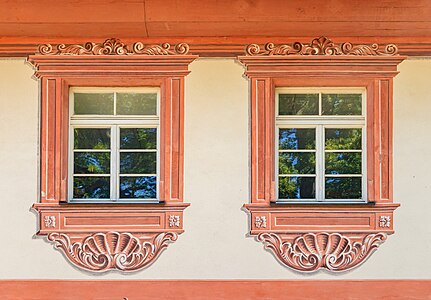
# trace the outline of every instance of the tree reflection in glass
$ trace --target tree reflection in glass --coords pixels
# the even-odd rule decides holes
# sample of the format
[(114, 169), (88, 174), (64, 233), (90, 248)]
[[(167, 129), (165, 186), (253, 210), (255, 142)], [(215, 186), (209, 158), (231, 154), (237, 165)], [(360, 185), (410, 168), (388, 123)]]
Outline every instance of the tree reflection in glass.
[(319, 115), (319, 94), (279, 94), (279, 115)]
[(157, 128), (126, 128), (120, 128), (120, 183), (119, 188), (120, 198), (125, 198), (129, 199), (150, 198), (155, 199), (157, 196), (157, 172)]
[(117, 93), (117, 108), (116, 106), (117, 115), (157, 115), (157, 93)]
[(315, 198), (315, 189), (316, 157), (315, 149), (316, 149), (316, 128), (279, 128), (279, 183), (278, 187), (279, 195), (279, 199), (311, 199)]
[(362, 94), (322, 94), (322, 115), (362, 115)]

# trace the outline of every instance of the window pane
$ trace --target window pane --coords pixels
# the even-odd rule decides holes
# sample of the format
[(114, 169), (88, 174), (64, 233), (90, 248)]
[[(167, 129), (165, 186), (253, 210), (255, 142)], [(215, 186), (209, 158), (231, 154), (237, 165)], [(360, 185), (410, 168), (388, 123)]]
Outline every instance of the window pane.
[(362, 115), (362, 94), (322, 94), (322, 115)]
[(156, 174), (156, 152), (124, 152), (120, 154), (120, 172), (123, 174)]
[(111, 133), (109, 128), (74, 128), (74, 149), (110, 149), (110, 143)]
[(319, 94), (279, 94), (279, 115), (319, 115)]
[(120, 128), (120, 149), (157, 149), (157, 128)]
[(117, 115), (157, 115), (157, 93), (117, 93)]
[(279, 177), (279, 199), (315, 199), (315, 177)]
[(315, 163), (316, 165), (315, 157), (315, 153), (285, 153), (279, 153), (279, 174), (315, 174)]
[(335, 178), (331, 177), (325, 179), (325, 199), (361, 199), (362, 195), (362, 177), (349, 177)]
[(279, 130), (279, 150), (292, 150), (303, 149), (310, 150), (315, 149), (315, 129), (313, 128), (300, 129), (296, 128), (283, 128)]
[(88, 177), (74, 176), (73, 191), (73, 198), (78, 199), (82, 198), (105, 199), (110, 197), (110, 179), (108, 176), (102, 177)]
[(325, 128), (325, 146), (326, 150), (362, 150), (362, 130), (358, 128), (352, 129), (339, 129)]
[(74, 174), (110, 174), (110, 153), (108, 152), (97, 153), (91, 152), (74, 152)]
[(74, 115), (113, 115), (114, 111), (114, 93), (74, 93)]
[(156, 198), (156, 176), (131, 177), (125, 177), (121, 176), (120, 179), (120, 198)]
[(353, 152), (335, 152), (331, 153), (325, 153), (326, 174), (361, 174), (361, 153)]

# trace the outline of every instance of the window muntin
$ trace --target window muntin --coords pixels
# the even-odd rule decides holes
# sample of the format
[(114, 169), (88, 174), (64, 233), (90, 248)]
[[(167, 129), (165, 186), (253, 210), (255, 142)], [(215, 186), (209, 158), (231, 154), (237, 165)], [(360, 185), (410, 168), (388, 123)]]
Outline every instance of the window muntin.
[(365, 89), (359, 89), (333, 88), (329, 89), (313, 88), (302, 89), (298, 88), (278, 88), (276, 92), (276, 166), (275, 170), (277, 183), (276, 188), (277, 202), (284, 203), (339, 203), (366, 202), (367, 198), (366, 189), (366, 142)]
[(69, 187), (68, 196), (69, 202), (99, 203), (120, 202), (143, 203), (152, 202), (158, 202), (159, 178), (159, 104), (160, 90), (156, 88), (71, 88), (70, 92)]

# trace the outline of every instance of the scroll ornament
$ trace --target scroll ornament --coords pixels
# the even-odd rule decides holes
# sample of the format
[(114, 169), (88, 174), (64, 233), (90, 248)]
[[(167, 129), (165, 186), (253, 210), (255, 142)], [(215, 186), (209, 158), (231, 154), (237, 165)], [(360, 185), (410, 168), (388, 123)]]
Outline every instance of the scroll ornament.
[(251, 44), (246, 47), (246, 54), (252, 56), (277, 56), (300, 55), (316, 55), (337, 56), (342, 55), (365, 56), (392, 56), (398, 54), (398, 50), (395, 44), (387, 44), (383, 49), (376, 43), (369, 45), (354, 45), (350, 42), (346, 42), (341, 44), (336, 44), (331, 40), (325, 37), (314, 38), (310, 44), (305, 44), (298, 42), (291, 44), (275, 45), (272, 43), (268, 43), (264, 45), (263, 49), (257, 44)]
[(170, 243), (176, 241), (178, 236), (176, 233), (168, 232), (158, 234), (154, 234), (148, 238), (141, 239), (129, 233), (108, 232), (106, 233), (96, 233), (87, 237), (81, 242), (72, 242), (67, 234), (63, 233), (49, 233), (48, 240), (54, 242), (54, 247), (62, 251), (72, 264), (83, 269), (95, 272), (102, 272), (114, 269), (126, 272), (136, 271), (144, 268), (151, 264)]
[(266, 249), (270, 249), (282, 264), (299, 271), (308, 272), (313, 272), (322, 269), (327, 269), (334, 272), (345, 271), (354, 268), (366, 260), (387, 238), (386, 234), (382, 233), (371, 234), (365, 235), (361, 241), (352, 242), (348, 237), (338, 233), (306, 233), (296, 238), (292, 243), (283, 240), (282, 236), (274, 233), (262, 233), (258, 235), (258, 240), (264, 243)]
[(171, 44), (165, 43), (158, 45), (145, 45), (141, 42), (137, 42), (130, 46), (115, 38), (110, 38), (101, 43), (88, 42), (83, 45), (74, 44), (70, 45), (60, 44), (54, 47), (50, 44), (44, 44), (39, 46), (38, 50), (39, 54), (46, 55), (184, 55), (188, 54), (189, 46), (185, 43), (180, 43), (171, 48)]

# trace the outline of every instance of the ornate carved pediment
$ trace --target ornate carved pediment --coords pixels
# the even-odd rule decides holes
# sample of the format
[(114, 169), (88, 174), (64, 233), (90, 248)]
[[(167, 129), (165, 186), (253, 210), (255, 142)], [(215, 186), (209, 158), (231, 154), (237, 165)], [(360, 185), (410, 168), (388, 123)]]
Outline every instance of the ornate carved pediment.
[(117, 232), (95, 233), (89, 236), (84, 235), (76, 241), (76, 234), (72, 239), (69, 234), (53, 232), (48, 235), (48, 240), (53, 242), (55, 248), (61, 250), (71, 263), (80, 268), (94, 272), (102, 272), (112, 270), (116, 270), (128, 272), (141, 270), (151, 264), (168, 245), (168, 244), (177, 240), (177, 233), (169, 232), (147, 234), (141, 237), (127, 232), (121, 233)]
[(346, 235), (338, 233), (307, 233), (294, 238), (293, 240), (286, 235), (274, 233), (262, 233), (257, 236), (258, 240), (264, 243), (266, 249), (271, 250), (278, 260), (286, 266), (299, 271), (308, 272), (312, 272), (321, 269), (325, 269), (336, 272), (348, 270), (357, 266), (363, 262), (386, 240), (387, 236), (385, 233), (362, 234), (354, 241)]
[(88, 42), (82, 45), (76, 44), (69, 45), (61, 44), (54, 46), (50, 44), (43, 44), (38, 47), (38, 54), (47, 55), (184, 55), (188, 54), (189, 46), (185, 43), (180, 43), (171, 48), (171, 44), (165, 43), (158, 45), (145, 45), (141, 42), (136, 42), (131, 45), (127, 45), (120, 40), (115, 38), (110, 38), (101, 43)]
[(300, 42), (296, 42), (292, 44), (275, 45), (272, 43), (268, 43), (263, 46), (263, 50), (258, 44), (251, 44), (246, 47), (246, 55), (255, 56), (276, 56), (299, 55), (319, 55), (334, 56), (343, 55), (366, 56), (390, 56), (398, 54), (398, 50), (395, 44), (388, 44), (381, 48), (378, 44), (364, 45), (354, 45), (349, 42), (338, 44), (336, 44), (331, 40), (325, 37), (320, 37), (312, 40), (308, 45)]

